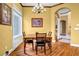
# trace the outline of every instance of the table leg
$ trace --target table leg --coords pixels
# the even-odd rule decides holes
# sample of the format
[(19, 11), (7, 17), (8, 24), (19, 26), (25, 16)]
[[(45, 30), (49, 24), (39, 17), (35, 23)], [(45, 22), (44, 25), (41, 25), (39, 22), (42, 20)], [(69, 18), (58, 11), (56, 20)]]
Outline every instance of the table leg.
[(24, 53), (26, 53), (26, 42), (24, 42)]

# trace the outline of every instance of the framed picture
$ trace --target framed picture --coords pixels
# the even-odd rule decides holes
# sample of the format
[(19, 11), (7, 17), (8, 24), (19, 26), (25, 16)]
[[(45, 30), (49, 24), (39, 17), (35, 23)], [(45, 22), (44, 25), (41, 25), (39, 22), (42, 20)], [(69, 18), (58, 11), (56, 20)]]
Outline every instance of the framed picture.
[(2, 4), (2, 19), (1, 24), (6, 25), (11, 25), (11, 9), (8, 5), (4, 4)]
[(43, 19), (41, 18), (32, 18), (32, 27), (43, 27)]

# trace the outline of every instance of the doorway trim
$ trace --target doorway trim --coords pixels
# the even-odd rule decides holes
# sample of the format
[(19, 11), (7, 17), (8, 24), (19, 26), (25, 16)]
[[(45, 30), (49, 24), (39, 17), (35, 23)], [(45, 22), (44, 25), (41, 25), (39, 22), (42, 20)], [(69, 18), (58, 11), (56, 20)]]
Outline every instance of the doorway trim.
[[(71, 19), (71, 10), (69, 8), (63, 7), (59, 9), (55, 12), (55, 35), (56, 43), (58, 41), (57, 36), (56, 26), (57, 28), (56, 23), (58, 21), (57, 18), (57, 16), (59, 20), (61, 16), (70, 15), (68, 18), (69, 20), (69, 17), (71, 22)], [(69, 9), (69, 12), (64, 14), (61, 14), (61, 15), (57, 13), (59, 10), (64, 9), (64, 8)], [(70, 22), (70, 26), (71, 26), (71, 24)], [(72, 40), (68, 41), (71, 42), (71, 41)], [(67, 22), (68, 24), (68, 19)], [(70, 29), (71, 29), (72, 28), (70, 28)], [(71, 34), (71, 31), (70, 32)], [(67, 36), (67, 33), (66, 34)], [(71, 36), (71, 35), (70, 34), (70, 36)], [(71, 40), (71, 37), (70, 38)]]

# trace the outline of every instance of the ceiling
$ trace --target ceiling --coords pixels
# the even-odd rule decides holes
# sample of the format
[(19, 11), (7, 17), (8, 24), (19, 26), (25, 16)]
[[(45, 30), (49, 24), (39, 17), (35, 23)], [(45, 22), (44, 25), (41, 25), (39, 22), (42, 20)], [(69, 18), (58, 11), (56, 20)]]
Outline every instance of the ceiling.
[[(54, 6), (59, 4), (61, 3), (41, 3), (43, 6), (48, 7)], [(34, 6), (38, 3), (22, 3), (21, 2), (22, 6), (25, 6), (28, 7), (26, 6), (30, 7)]]

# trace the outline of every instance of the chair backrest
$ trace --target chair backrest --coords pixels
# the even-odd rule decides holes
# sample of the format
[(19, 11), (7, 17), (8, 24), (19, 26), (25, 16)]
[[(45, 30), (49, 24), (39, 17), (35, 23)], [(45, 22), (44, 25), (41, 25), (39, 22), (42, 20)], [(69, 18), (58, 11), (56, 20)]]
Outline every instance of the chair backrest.
[(51, 36), (52, 34), (52, 32), (50, 32), (49, 31), (48, 36)]
[(48, 34), (44, 33), (36, 33), (36, 40), (46, 40), (46, 35)]

